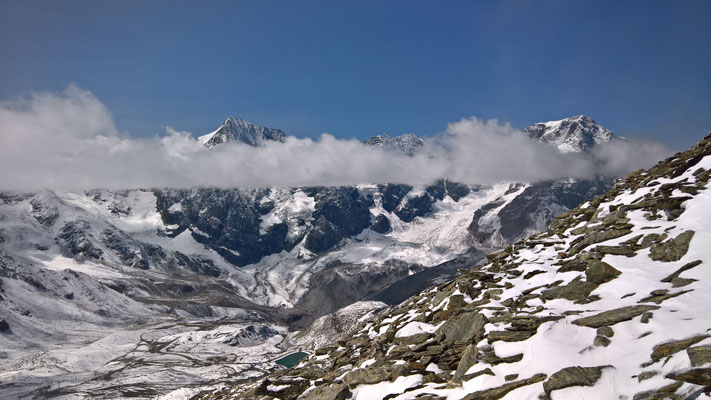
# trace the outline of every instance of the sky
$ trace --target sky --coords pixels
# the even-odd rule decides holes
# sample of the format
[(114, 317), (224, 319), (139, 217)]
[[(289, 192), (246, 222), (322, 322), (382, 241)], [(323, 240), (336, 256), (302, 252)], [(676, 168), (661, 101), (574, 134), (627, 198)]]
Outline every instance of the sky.
[(68, 1), (0, 0), (0, 102), (36, 101), (32, 93), (49, 92), (67, 100), (66, 88), (90, 92), (109, 112), (118, 134), (136, 139), (165, 135), (166, 126), (197, 136), (215, 129), (229, 114), (294, 135), (316, 139), (325, 131), (337, 138), (364, 139), (380, 133), (414, 133), (425, 136), (448, 130), (448, 124), (474, 117), (483, 122), (494, 118), (520, 129), (532, 123), (585, 114), (620, 135), (658, 141), (676, 149), (686, 148), (711, 130), (711, 6), (709, 1), (339, 1)]

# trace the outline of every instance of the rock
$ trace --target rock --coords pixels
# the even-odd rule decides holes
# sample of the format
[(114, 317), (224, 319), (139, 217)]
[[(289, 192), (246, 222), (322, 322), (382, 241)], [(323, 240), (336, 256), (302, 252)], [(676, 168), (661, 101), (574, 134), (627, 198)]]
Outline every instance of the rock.
[(402, 344), (406, 345), (417, 344), (425, 342), (428, 338), (432, 336), (431, 334), (427, 333), (419, 333), (404, 337), (395, 337), (392, 341), (396, 344)]
[(460, 383), (462, 380), (462, 378), (466, 373), (477, 361), (478, 350), (475, 344), (470, 344), (465, 350), (459, 363), (456, 371), (451, 381), (455, 383)]
[(645, 302), (652, 302), (656, 304), (659, 304), (664, 301), (670, 298), (676, 297), (685, 293), (691, 292), (693, 290), (680, 291), (672, 293), (668, 293), (669, 291), (665, 289), (660, 290), (651, 291), (650, 296), (644, 298), (639, 301), (640, 303)]
[(683, 372), (671, 373), (666, 375), (667, 378), (684, 382), (705, 386), (711, 386), (711, 368), (695, 368)]
[(676, 238), (670, 239), (664, 242), (651, 246), (650, 251), (650, 257), (652, 260), (665, 262), (678, 261), (687, 253), (690, 241), (694, 235), (693, 229), (679, 234)]
[(519, 374), (509, 374), (504, 377), (505, 381), (508, 382), (512, 381), (518, 378)]
[(385, 234), (391, 230), (391, 224), (388, 218), (383, 214), (379, 214), (376, 218), (374, 222), (370, 227), (371, 230), (378, 233)]
[(575, 366), (573, 367), (566, 367), (553, 374), (543, 385), (545, 393), (549, 396), (552, 391), (575, 386), (594, 386), (600, 377), (604, 368), (612, 368), (612, 366), (584, 367)]
[(656, 362), (664, 358), (668, 357), (693, 345), (711, 336), (711, 335), (699, 335), (691, 338), (663, 343), (657, 345), (653, 347), (653, 351), (651, 355), (652, 360)]
[(390, 380), (392, 372), (392, 367), (388, 366), (380, 366), (378, 367), (372, 367), (356, 369), (346, 374), (342, 379), (345, 384), (352, 388), (362, 384), (373, 384)]
[(443, 340), (440, 341), (444, 344), (466, 344), (475, 343), (481, 340), (484, 335), (484, 326), (488, 321), (484, 315), (478, 312), (466, 312), (451, 318), (437, 330), (437, 334), (443, 336)]
[(550, 300), (561, 298), (573, 301), (574, 300), (579, 300), (584, 299), (589, 296), (592, 291), (598, 287), (597, 284), (580, 280), (577, 278), (564, 286), (553, 287), (544, 291), (541, 296), (543, 299)]
[(598, 253), (602, 254), (621, 255), (629, 257), (633, 257), (636, 255), (636, 251), (633, 247), (622, 245), (616, 246), (598, 245), (595, 249)]
[(496, 388), (470, 393), (461, 400), (492, 400), (501, 399), (513, 390), (529, 385), (540, 382), (546, 379), (546, 374), (537, 374), (529, 378), (508, 383)]
[(594, 342), (594, 346), (605, 347), (607, 347), (611, 342), (609, 338), (599, 335), (595, 337)]
[(600, 261), (593, 261), (587, 270), (585, 271), (586, 279), (589, 282), (597, 284), (602, 284), (610, 281), (614, 279), (622, 273), (610, 265), (604, 262)]
[(304, 243), (305, 247), (311, 251), (317, 253), (323, 252), (335, 246), (344, 237), (335, 225), (330, 222), (322, 215), (316, 221), (313, 226), (313, 228), (306, 237)]
[(653, 377), (658, 375), (660, 373), (657, 371), (647, 371), (640, 373), (637, 378), (638, 378), (638, 382), (641, 382), (645, 380), (650, 379)]
[(311, 390), (301, 395), (297, 400), (344, 400), (350, 393), (350, 392), (347, 386), (343, 384), (338, 384), (334, 384), (318, 386)]
[(700, 366), (711, 362), (711, 345), (701, 345), (703, 346), (691, 347), (687, 349), (687, 353), (693, 367)]
[(507, 342), (514, 342), (523, 341), (528, 339), (536, 334), (536, 331), (492, 331), (488, 333), (488, 338), (489, 344), (499, 340)]
[(700, 260), (696, 260), (686, 264), (670, 275), (661, 280), (663, 282), (671, 283), (672, 282), (676, 279), (678, 279), (680, 274), (685, 271), (693, 268), (701, 264), (703, 262)]
[(4, 319), (0, 319), (0, 332), (3, 333), (9, 333), (10, 331), (10, 327), (8, 323)]
[(659, 309), (659, 306), (643, 305), (636, 305), (634, 306), (627, 306), (607, 311), (591, 316), (578, 319), (572, 322), (573, 324), (595, 328), (599, 328), (603, 326), (610, 326), (621, 322), (630, 320), (649, 311)]
[(605, 326), (598, 328), (597, 331), (596, 331), (598, 335), (606, 337), (612, 337), (614, 336), (614, 332), (612, 328), (608, 326)]

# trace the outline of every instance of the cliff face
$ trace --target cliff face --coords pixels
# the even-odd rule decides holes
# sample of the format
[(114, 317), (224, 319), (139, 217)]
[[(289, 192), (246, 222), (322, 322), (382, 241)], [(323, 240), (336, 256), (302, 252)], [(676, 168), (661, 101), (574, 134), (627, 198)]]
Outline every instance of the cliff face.
[(332, 345), (321, 348), (295, 368), (280, 370), (253, 385), (204, 391), (195, 398), (286, 399), (535, 399), (584, 398), (619, 399), (704, 398), (711, 387), (711, 315), (708, 311), (711, 276), (711, 193), (706, 186), (711, 176), (711, 134), (689, 150), (676, 154), (647, 171), (637, 171), (618, 181), (612, 189), (557, 217), (548, 231), (513, 244), (500, 253), (488, 256), (489, 264), (464, 271), (460, 277), (407, 300), (398, 307), (379, 314)]

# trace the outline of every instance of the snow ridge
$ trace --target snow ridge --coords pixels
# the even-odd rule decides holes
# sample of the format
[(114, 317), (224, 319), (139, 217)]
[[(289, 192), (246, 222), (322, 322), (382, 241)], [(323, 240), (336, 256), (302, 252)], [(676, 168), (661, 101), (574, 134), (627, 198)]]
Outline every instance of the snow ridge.
[(564, 153), (571, 152), (586, 152), (599, 144), (608, 142), (616, 138), (613, 132), (598, 124), (588, 116), (582, 115), (578, 115), (561, 120), (537, 123), (528, 127), (523, 130), (530, 138), (541, 141), (555, 147)]

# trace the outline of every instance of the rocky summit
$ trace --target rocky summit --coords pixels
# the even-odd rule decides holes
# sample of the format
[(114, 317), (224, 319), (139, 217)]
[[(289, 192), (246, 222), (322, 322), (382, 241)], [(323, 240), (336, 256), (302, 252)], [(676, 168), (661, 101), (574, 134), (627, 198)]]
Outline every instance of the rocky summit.
[(558, 216), (546, 232), (531, 236), (488, 256), (488, 264), (463, 270), (460, 277), (423, 292), (362, 322), (360, 326), (334, 343), (320, 348), (294, 368), (281, 369), (250, 385), (223, 383), (194, 395), (196, 399), (371, 399), (631, 399), (684, 399), (707, 398), (711, 389), (711, 314), (707, 311), (711, 286), (711, 192), (707, 189), (711, 173), (711, 134), (690, 149), (670, 157), (650, 169), (636, 171), (619, 180), (610, 191)]
[(217, 130), (199, 137), (198, 141), (211, 149), (224, 143), (233, 142), (239, 142), (247, 144), (251, 146), (259, 146), (265, 141), (270, 141), (283, 142), (287, 139), (285, 133), (279, 129), (273, 129), (261, 126), (257, 126), (236, 117), (230, 116)]

